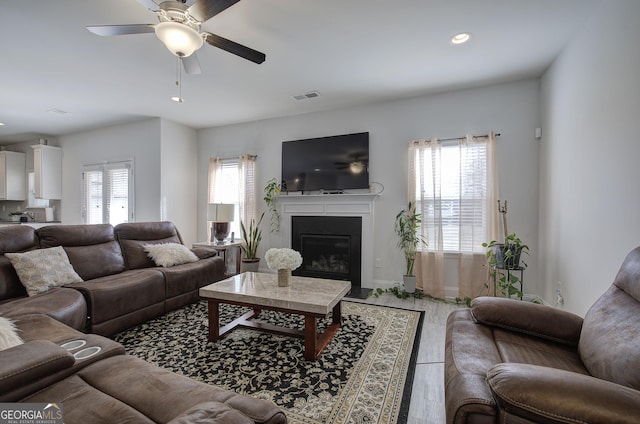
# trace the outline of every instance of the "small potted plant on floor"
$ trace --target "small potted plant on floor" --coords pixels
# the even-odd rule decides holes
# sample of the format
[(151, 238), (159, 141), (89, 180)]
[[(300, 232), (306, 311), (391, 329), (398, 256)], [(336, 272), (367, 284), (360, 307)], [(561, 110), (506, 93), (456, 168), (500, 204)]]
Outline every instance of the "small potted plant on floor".
[(242, 272), (252, 271), (254, 272), (258, 271), (260, 258), (257, 257), (257, 251), (262, 238), (262, 235), (260, 227), (264, 215), (264, 211), (260, 216), (257, 224), (253, 218), (250, 221), (248, 229), (247, 229), (241, 220), (241, 230), (243, 242), (241, 248), (244, 254), (241, 263)]
[(410, 293), (415, 292), (416, 286), (416, 278), (413, 272), (417, 251), (420, 244), (426, 244), (425, 240), (418, 232), (421, 221), (421, 215), (416, 213), (415, 206), (410, 201), (407, 208), (402, 210), (396, 215), (395, 222), (395, 233), (399, 238), (397, 246), (403, 251), (406, 266), (403, 278), (405, 290)]

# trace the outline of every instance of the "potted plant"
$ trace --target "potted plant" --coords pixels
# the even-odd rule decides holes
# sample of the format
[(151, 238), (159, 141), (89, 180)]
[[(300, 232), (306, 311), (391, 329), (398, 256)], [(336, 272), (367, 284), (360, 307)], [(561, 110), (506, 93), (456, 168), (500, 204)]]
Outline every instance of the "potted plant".
[(521, 283), (521, 279), (514, 273), (509, 271), (526, 269), (527, 265), (521, 258), (521, 254), (529, 254), (529, 247), (523, 243), (516, 233), (511, 233), (505, 237), (504, 243), (500, 243), (494, 240), (488, 243), (484, 243), (481, 245), (487, 249), (486, 254), (489, 267), (489, 277), (496, 285), (496, 290), (500, 290), (503, 294), (509, 297), (516, 295), (522, 299), (524, 293), (515, 285)]
[(275, 177), (268, 181), (264, 189), (264, 200), (269, 208), (271, 214), (271, 218), (270, 223), (271, 232), (278, 232), (280, 227), (280, 218), (279, 214), (275, 205), (275, 199), (277, 195), (281, 193), (281, 187), (278, 183)]
[(23, 212), (15, 211), (17, 212), (10, 212), (9, 214), (11, 221), (17, 222), (20, 221), (20, 218), (23, 214)]
[(243, 242), (241, 248), (244, 254), (244, 256), (241, 261), (242, 268), (242, 272), (252, 271), (254, 272), (258, 271), (260, 258), (257, 257), (257, 251), (262, 238), (260, 226), (264, 215), (264, 211), (260, 217), (257, 224), (253, 218), (250, 221), (248, 229), (247, 229), (241, 220), (241, 230)]
[(406, 267), (403, 279), (406, 291), (410, 293), (415, 292), (416, 286), (416, 278), (413, 272), (417, 250), (419, 245), (426, 242), (420, 234), (418, 234), (419, 225), (421, 222), (421, 215), (416, 213), (415, 206), (410, 201), (407, 208), (402, 210), (396, 215), (395, 222), (395, 233), (399, 238), (397, 246), (403, 251)]

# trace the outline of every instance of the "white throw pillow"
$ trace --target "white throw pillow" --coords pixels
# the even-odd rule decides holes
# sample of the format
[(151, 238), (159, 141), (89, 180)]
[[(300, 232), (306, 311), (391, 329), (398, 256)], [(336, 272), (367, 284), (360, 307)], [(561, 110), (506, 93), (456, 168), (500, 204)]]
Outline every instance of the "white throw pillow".
[(153, 244), (145, 245), (144, 248), (147, 253), (147, 255), (157, 266), (168, 267), (181, 264), (198, 261), (199, 258), (191, 251), (183, 245), (178, 243), (166, 243), (162, 244)]
[(15, 269), (21, 282), (25, 287), (29, 296), (33, 296), (39, 293), (45, 292), (52, 288), (63, 285), (83, 281), (81, 277), (77, 274), (70, 263), (67, 255), (65, 251), (61, 246), (51, 248), (34, 250), (23, 253), (5, 253), (5, 256), (8, 258)]
[(18, 336), (16, 328), (13, 321), (9, 319), (4, 317), (0, 317), (0, 351), (19, 345), (24, 343), (22, 339)]

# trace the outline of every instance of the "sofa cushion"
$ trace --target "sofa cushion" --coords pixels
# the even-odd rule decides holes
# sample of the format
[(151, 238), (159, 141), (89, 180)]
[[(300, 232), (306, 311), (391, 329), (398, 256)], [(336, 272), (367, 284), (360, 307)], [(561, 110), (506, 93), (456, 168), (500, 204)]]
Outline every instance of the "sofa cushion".
[(38, 249), (23, 253), (5, 253), (5, 256), (10, 260), (18, 275), (21, 282), (25, 287), (29, 296), (33, 296), (58, 286), (83, 281), (71, 265), (66, 253), (61, 246), (45, 249)]
[(157, 266), (147, 255), (144, 246), (149, 244), (172, 243), (177, 243), (182, 244), (182, 239), (175, 225), (171, 222), (163, 221), (165, 222), (148, 222), (126, 223), (118, 224), (114, 229), (117, 239), (120, 244), (127, 268), (134, 269)]
[[(163, 306), (166, 294), (164, 277), (162, 273), (154, 269), (145, 269), (141, 270), (129, 270), (113, 275), (98, 278), (80, 283), (76, 283), (69, 286), (82, 292), (89, 306), (89, 310), (92, 332), (96, 332), (95, 325), (116, 319), (127, 320), (127, 316), (139, 310), (155, 305), (161, 305), (160, 314), (164, 311)], [(119, 326), (119, 331), (132, 325), (137, 324), (141, 321), (132, 320), (129, 325)], [(99, 334), (107, 334), (100, 331)]]
[(64, 248), (71, 264), (82, 279), (86, 281), (96, 278), (119, 273), (125, 269), (124, 259), (120, 247), (115, 238), (113, 227), (109, 224), (97, 224), (93, 225), (52, 225), (43, 227), (37, 230), (41, 248), (60, 246)]
[[(196, 381), (160, 368), (142, 360), (128, 355), (122, 355), (105, 359), (84, 368), (75, 375), (49, 387), (23, 400), (25, 402), (64, 402), (64, 422), (69, 424), (90, 422), (94, 424), (113, 423), (116, 416), (119, 422), (152, 423), (167, 423), (176, 418), (195, 414), (198, 409), (209, 409), (207, 422), (224, 424), (265, 423), (286, 423), (286, 417), (272, 402), (241, 395)], [(220, 406), (219, 415), (213, 415), (210, 410), (215, 405)]]
[(0, 316), (0, 351), (22, 344), (23, 340), (19, 336), (17, 333), (17, 330), (14, 324), (13, 320)]
[(147, 244), (143, 246), (144, 249), (157, 266), (168, 267), (198, 261), (199, 259), (197, 256), (183, 245), (176, 243), (161, 243), (159, 244)]
[(29, 297), (14, 298), (8, 301), (0, 303), (0, 315), (11, 317), (18, 317), (22, 315), (36, 313), (45, 314), (77, 330), (83, 330), (86, 324), (87, 310), (87, 306), (84, 297), (79, 291), (69, 288), (61, 287), (52, 289), (44, 293)]

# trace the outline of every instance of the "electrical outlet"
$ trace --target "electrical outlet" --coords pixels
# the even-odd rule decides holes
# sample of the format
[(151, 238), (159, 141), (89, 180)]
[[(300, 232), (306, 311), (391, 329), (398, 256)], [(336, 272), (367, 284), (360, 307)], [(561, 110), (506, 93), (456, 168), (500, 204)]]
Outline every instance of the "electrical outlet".
[(375, 261), (375, 268), (381, 268), (381, 260), (380, 258), (376, 258)]

